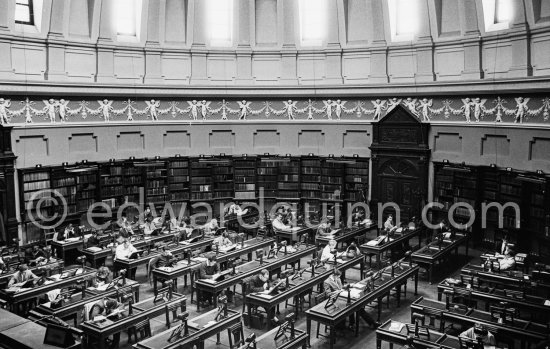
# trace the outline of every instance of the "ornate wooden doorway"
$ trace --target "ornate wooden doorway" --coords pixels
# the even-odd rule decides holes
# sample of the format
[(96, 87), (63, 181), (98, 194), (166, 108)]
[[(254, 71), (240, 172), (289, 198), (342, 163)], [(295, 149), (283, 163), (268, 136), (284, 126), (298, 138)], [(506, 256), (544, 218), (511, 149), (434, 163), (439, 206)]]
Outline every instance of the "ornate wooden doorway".
[[(417, 117), (401, 106), (397, 106), (377, 123), (373, 125), (373, 143), (370, 148), (372, 152), (372, 201), (375, 205), (374, 210), (377, 214), (377, 203), (395, 203), (400, 208), (401, 221), (406, 221), (413, 216), (420, 217), (423, 205), (426, 204), (428, 183), (428, 164), (430, 153), (427, 142), (429, 124), (419, 122)], [(395, 214), (395, 209), (384, 209), (383, 219), (390, 213)]]

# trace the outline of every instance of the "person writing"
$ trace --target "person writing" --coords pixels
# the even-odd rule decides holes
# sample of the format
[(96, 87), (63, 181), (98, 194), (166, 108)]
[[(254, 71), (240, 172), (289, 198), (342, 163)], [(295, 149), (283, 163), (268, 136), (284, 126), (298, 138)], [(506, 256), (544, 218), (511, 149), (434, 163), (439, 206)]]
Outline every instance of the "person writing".
[(283, 216), (281, 213), (277, 213), (275, 220), (273, 220), (272, 225), (275, 231), (291, 232), (292, 231), (291, 227), (284, 224), (283, 221)]
[(199, 279), (212, 279), (213, 277), (214, 276), (220, 272), (220, 269), (218, 263), (217, 263), (215, 254), (211, 253), (212, 254), (209, 254), (206, 261), (202, 262), (200, 266), (199, 267)]
[(495, 338), (493, 334), (489, 332), (487, 328), (480, 323), (475, 322), (474, 326), (461, 333), (459, 336), (462, 337), (481, 342), (485, 345), (491, 346), (495, 346)]
[[(92, 320), (98, 316), (102, 316), (107, 317), (118, 319), (124, 317), (124, 315), (122, 312), (124, 304), (120, 303), (114, 299), (106, 298), (98, 301), (91, 307), (89, 314), (89, 318)], [(120, 332), (113, 334), (112, 342), (108, 349), (114, 348), (118, 348), (120, 339)]]
[(26, 282), (30, 280), (36, 279), (38, 278), (32, 271), (28, 270), (28, 266), (25, 264), (23, 264), (18, 267), (18, 271), (12, 275), (12, 277), (8, 283), (8, 287), (13, 287), (11, 286), (17, 287), (22, 285)]
[[(344, 286), (341, 279), (341, 271), (335, 268), (331, 276), (326, 279), (323, 284), (326, 295), (328, 298), (333, 293), (338, 291), (343, 290)], [(357, 312), (360, 317), (373, 329), (374, 329), (381, 325), (373, 319), (365, 310), (362, 306)], [(353, 329), (355, 325), (355, 315), (351, 314), (349, 317), (349, 327)]]
[(95, 278), (92, 281), (92, 286), (94, 287), (98, 287), (98, 286), (107, 284), (112, 280), (111, 275), (111, 273), (108, 267), (104, 266), (103, 266), (99, 268)]
[(167, 248), (163, 247), (160, 255), (158, 259), (155, 263), (155, 267), (157, 268), (162, 267), (167, 267), (172, 265), (176, 260), (171, 251), (165, 249)]
[(256, 292), (260, 292), (265, 291), (269, 289), (269, 273), (267, 269), (262, 269), (260, 273), (260, 274), (257, 275), (253, 277), (250, 283), (250, 291), (251, 293)]
[(151, 217), (148, 217), (144, 225), (143, 230), (145, 237), (150, 237), (156, 229), (156, 227)]
[(393, 216), (391, 215), (390, 214), (384, 224), (384, 229), (388, 232), (393, 232), (398, 228), (394, 225), (393, 220)]
[(221, 248), (225, 248), (229, 247), (233, 245), (233, 243), (229, 238), (229, 233), (226, 231), (225, 230), (222, 234), (214, 239), (213, 243), (218, 245)]
[[(337, 242), (334, 240), (329, 240), (327, 245), (323, 248), (321, 256), (321, 262), (325, 262), (329, 261), (334, 262), (336, 257), (337, 258), (341, 257), (344, 253), (338, 252), (336, 250)], [(337, 253), (332, 253), (335, 252)]]
[(335, 234), (332, 233), (332, 230), (331, 223), (325, 219), (323, 219), (321, 223), (317, 229), (317, 236), (320, 237), (331, 237)]

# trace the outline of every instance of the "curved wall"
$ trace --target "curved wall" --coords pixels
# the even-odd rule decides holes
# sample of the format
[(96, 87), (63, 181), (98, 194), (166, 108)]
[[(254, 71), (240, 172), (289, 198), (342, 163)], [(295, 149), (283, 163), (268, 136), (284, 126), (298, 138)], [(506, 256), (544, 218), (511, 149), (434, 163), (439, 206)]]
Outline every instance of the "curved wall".
[(205, 31), (206, 6), (199, 0), (142, 0), (141, 18), (136, 42), (119, 41), (111, 21), (114, 11), (112, 0), (42, 0), (42, 18), (36, 31), (24, 30), (14, 23), (14, 0), (0, 2), (0, 83), (5, 93), (101, 93), (102, 89), (113, 85), (121, 88), (104, 89), (102, 93), (193, 95), (231, 94), (235, 95), (282, 94), (303, 94), (296, 87), (310, 87), (311, 94), (346, 86), (348, 93), (390, 93), (437, 92), (439, 83), (446, 82), (450, 91), (490, 90), (506, 81), (499, 90), (529, 87), (524, 82), (532, 82), (534, 87), (542, 88), (550, 72), (550, 7), (542, 0), (513, 0), (514, 16), (507, 30), (485, 32), (481, 0), (448, 1), (444, 0), (419, 0), (419, 30), (413, 41), (397, 43), (391, 42), (387, 0), (328, 0), (328, 35), (320, 48), (301, 47), (299, 38), (298, 0), (235, 0), (233, 47), (223, 49), (210, 47)]

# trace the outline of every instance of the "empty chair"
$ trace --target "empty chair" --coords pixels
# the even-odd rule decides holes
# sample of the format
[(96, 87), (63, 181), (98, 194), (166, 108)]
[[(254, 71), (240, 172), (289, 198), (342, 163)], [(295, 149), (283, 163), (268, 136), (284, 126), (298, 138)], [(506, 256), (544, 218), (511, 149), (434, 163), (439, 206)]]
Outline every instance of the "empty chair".
[[(128, 329), (128, 343), (131, 343), (132, 336), (133, 334), (136, 344), (138, 341), (152, 336), (150, 323), (149, 318), (144, 318), (144, 320), (142, 320), (137, 323), (133, 326)], [(139, 335), (139, 340), (138, 337), (138, 333)]]

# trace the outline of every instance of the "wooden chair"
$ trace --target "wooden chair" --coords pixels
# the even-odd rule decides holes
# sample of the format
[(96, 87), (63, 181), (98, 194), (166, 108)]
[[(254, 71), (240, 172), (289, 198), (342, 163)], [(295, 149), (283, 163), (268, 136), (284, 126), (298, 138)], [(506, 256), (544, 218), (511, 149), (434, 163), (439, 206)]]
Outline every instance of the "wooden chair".
[(422, 337), (426, 338), (428, 341), (430, 338), (429, 326), (418, 325), (416, 324), (405, 324), (407, 333), (407, 335), (412, 335), (419, 338)]
[[(177, 313), (178, 309), (179, 308), (182, 313), (186, 311), (186, 308), (185, 299), (184, 299), (179, 302), (175, 302), (171, 304), (165, 304), (166, 325), (169, 329), (171, 327), (171, 323), (178, 321), (177, 317)], [(170, 313), (172, 313), (172, 321), (170, 321)]]
[(244, 332), (242, 324), (242, 322), (239, 322), (239, 323), (232, 326), (232, 327), (228, 328), (228, 334), (230, 349), (237, 348), (245, 344)]
[(471, 289), (466, 289), (454, 287), (451, 293), (446, 295), (448, 300), (447, 303), (451, 302), (453, 303), (457, 303), (457, 302), (465, 305), (469, 307), (477, 308), (477, 301), (473, 300), (472, 297), (472, 293)]
[[(128, 329), (128, 343), (131, 343), (132, 335), (133, 333), (136, 344), (138, 341), (152, 336), (150, 323), (149, 318), (144, 318), (144, 320), (142, 320), (137, 323), (133, 326)], [(138, 333), (140, 338), (138, 340)]]

